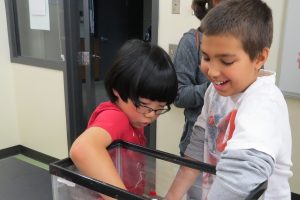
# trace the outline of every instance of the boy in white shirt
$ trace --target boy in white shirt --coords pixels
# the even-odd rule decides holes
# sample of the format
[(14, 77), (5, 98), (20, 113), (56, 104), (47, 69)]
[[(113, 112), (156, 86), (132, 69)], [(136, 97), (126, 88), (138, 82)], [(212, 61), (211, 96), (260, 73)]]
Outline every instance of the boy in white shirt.
[[(273, 30), (272, 11), (262, 0), (228, 0), (220, 3), (207, 14), (201, 23), (200, 29), (203, 33), (201, 51), (202, 51), (201, 70), (209, 79), (212, 83), (206, 92), (202, 111), (195, 124), (190, 143), (184, 153), (187, 158), (203, 161), (215, 165), (217, 170), (216, 177), (203, 173), (202, 198), (212, 200), (234, 200), (243, 199), (262, 182), (268, 180), (268, 187), (264, 195), (264, 200), (289, 200), (291, 193), (288, 180), (292, 175), (290, 168), (292, 164), (291, 159), (291, 136), (287, 106), (284, 97), (275, 84), (275, 73), (261, 69), (268, 57), (272, 40)], [(182, 166), (179, 171), (166, 197), (169, 200), (181, 199), (200, 172), (196, 170)]]

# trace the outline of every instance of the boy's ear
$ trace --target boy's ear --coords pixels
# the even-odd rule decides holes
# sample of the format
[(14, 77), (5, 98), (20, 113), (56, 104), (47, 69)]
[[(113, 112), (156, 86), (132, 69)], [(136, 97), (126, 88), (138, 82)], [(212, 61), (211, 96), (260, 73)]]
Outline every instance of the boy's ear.
[(113, 88), (113, 92), (116, 97), (120, 98), (120, 96), (118, 92), (114, 89)]
[(258, 70), (261, 69), (261, 68), (265, 63), (266, 62), (269, 55), (269, 53), (270, 49), (266, 47), (265, 47), (259, 55), (257, 56), (256, 61), (256, 67)]

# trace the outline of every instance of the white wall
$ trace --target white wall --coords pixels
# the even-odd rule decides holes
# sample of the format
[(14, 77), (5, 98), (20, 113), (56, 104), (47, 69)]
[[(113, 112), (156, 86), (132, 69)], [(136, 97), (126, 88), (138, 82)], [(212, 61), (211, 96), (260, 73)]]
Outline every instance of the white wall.
[[(167, 51), (170, 43), (178, 44), (181, 35), (192, 27), (198, 27), (198, 22), (196, 17), (192, 16), (190, 6), (192, 0), (181, 1), (181, 14), (171, 14), (171, 0), (160, 1), (159, 16), (159, 32), (158, 43)], [(183, 111), (184, 110), (172, 107), (172, 111), (166, 115), (162, 115), (158, 120), (157, 127), (157, 148), (161, 150), (176, 154), (178, 154), (179, 150), (178, 146), (184, 121)], [(299, 116), (300, 116), (300, 99), (287, 99), (289, 109), (293, 140), (293, 154), (292, 158), (294, 166), (292, 168), (294, 175), (290, 181), (292, 190), (294, 192), (300, 194), (300, 162), (299, 155), (297, 158), (295, 153), (300, 151), (299, 143), (300, 139), (299, 135), (296, 134), (300, 132)], [(282, 33), (282, 25), (284, 18), (284, 13), (285, 1), (281, 1), (265, 0), (265, 2), (273, 9), (274, 25), (274, 33), (273, 42), (268, 62), (266, 64), (266, 68), (275, 71), (279, 69), (279, 64)]]
[(67, 148), (67, 139), (66, 122), (63, 75), (62, 71), (58, 71), (31, 66), (10, 63), (10, 60), (6, 16), (4, 1), (0, 1), (0, 35), (0, 96), (1, 100), (0, 111), (0, 149), (2, 149), (20, 144), (27, 147), (45, 154), (58, 158), (63, 158), (68, 155)]
[(65, 105), (64, 99), (63, 76), (62, 71), (53, 70), (23, 65), (12, 65), (14, 76), (17, 111), (17, 117), (19, 125), (21, 144), (27, 147), (38, 151), (57, 158), (62, 158), (67, 157), (67, 139)]
[(300, 158), (298, 154), (296, 153), (300, 151), (300, 134), (299, 136), (300, 130), (300, 125), (299, 121), (300, 115), (300, 100), (296, 99), (288, 98), (287, 100), (289, 112), (291, 126), (292, 132), (292, 159), (293, 165), (292, 170), (294, 174), (290, 181), (291, 187), (293, 192), (300, 194)]
[[(181, 5), (181, 14), (171, 14), (171, 0), (166, 0), (162, 1), (159, 1), (159, 17), (158, 40), (158, 44), (168, 52), (168, 48), (169, 44), (178, 44), (178, 43), (184, 32), (188, 30), (193, 27), (196, 28), (200, 25), (199, 21), (192, 13), (191, 4), (191, 0), (180, 1)], [(183, 110), (173, 106), (170, 112), (161, 116), (160, 117), (157, 122), (157, 148), (164, 151), (170, 152), (174, 154), (179, 154), (179, 148), (178, 146), (184, 122)]]

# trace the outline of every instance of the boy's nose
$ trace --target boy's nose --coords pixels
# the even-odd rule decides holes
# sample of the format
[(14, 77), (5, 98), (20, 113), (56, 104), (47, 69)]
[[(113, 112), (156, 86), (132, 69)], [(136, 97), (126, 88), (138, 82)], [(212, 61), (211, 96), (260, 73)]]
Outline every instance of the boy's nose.
[(208, 72), (208, 76), (213, 78), (214, 77), (218, 77), (220, 74), (220, 72), (217, 66), (215, 65), (211, 65), (210, 67), (209, 65)]

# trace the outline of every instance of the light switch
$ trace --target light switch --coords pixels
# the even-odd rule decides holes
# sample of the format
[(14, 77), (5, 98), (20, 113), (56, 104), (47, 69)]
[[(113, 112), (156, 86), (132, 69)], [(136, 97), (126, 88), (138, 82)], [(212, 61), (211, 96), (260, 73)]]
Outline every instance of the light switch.
[(180, 14), (180, 0), (172, 0), (172, 14)]

